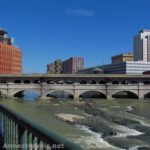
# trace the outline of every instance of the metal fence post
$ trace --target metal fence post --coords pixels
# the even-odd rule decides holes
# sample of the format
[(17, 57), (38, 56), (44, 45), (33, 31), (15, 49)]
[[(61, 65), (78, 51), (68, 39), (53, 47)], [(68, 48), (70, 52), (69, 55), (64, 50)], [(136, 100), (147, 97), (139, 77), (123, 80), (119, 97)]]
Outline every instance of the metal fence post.
[(25, 135), (25, 130), (22, 126), (18, 125), (18, 146), (21, 147), (19, 148), (23, 150), (22, 146), (24, 145), (22, 144), (27, 144), (24, 142), (26, 142), (25, 137), (24, 133)]

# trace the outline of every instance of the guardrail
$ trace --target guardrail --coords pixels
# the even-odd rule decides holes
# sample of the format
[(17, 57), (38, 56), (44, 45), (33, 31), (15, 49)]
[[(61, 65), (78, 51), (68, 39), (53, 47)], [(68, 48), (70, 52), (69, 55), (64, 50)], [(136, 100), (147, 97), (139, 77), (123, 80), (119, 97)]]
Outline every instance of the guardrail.
[(6, 149), (17, 149), (33, 149), (42, 150), (40, 149), (47, 150), (55, 149), (72, 150), (82, 150), (82, 149), (79, 145), (75, 144), (56, 134), (40, 126), (20, 115), (11, 109), (6, 106), (2, 105), (0, 105), (0, 125), (1, 133), (3, 141), (3, 148)]

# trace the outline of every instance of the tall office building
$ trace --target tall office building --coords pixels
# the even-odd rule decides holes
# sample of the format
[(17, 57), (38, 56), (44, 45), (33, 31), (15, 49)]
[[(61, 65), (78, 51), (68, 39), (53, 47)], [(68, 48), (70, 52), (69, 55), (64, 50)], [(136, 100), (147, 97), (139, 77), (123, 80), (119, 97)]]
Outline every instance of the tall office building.
[(51, 64), (47, 64), (47, 73), (51, 74), (55, 74), (55, 64), (53, 63), (49, 63)]
[(17, 48), (16, 48), (13, 46), (14, 40), (13, 38), (8, 38), (7, 36), (7, 32), (5, 30), (1, 29), (0, 30), (0, 74), (18, 74), (22, 73), (22, 56), (21, 49)]
[(54, 62), (54, 63), (47, 64), (47, 73), (52, 74), (61, 74), (63, 70), (62, 65), (63, 62), (59, 59), (56, 59)]
[(138, 36), (137, 34), (134, 38), (134, 61), (140, 61), (149, 62), (150, 60), (150, 30), (143, 30), (139, 31)]
[(47, 73), (52, 74), (59, 74), (63, 73), (66, 74), (70, 74), (78, 72), (80, 70), (84, 69), (84, 58), (82, 57), (72, 57), (64, 61), (62, 61), (59, 59), (55, 60), (54, 63), (47, 64)]
[(84, 58), (82, 57), (72, 57), (68, 59), (63, 62), (63, 73), (64, 73), (70, 74), (78, 72), (80, 70), (84, 69)]
[(58, 59), (57, 60), (56, 59), (54, 63), (55, 69), (55, 73), (57, 74), (61, 74), (63, 70), (62, 65), (63, 64), (62, 60)]

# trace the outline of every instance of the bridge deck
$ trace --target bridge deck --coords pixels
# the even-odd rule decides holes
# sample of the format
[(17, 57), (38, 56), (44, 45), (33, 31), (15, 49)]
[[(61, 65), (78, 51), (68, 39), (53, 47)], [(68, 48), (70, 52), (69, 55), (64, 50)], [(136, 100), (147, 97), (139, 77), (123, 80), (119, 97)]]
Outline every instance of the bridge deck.
[(35, 77), (33, 78), (40, 77), (58, 77), (62, 78), (64, 77), (81, 78), (79, 77), (83, 78), (81, 77), (88, 78), (150, 78), (150, 75), (134, 75), (118, 74), (0, 74), (0, 77)]

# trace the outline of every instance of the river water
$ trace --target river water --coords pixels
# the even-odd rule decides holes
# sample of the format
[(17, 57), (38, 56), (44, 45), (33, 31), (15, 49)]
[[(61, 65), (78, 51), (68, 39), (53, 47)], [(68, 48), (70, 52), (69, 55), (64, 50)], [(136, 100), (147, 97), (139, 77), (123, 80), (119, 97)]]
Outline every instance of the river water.
[[(100, 99), (74, 100), (56, 99), (48, 100), (36, 100), (10, 99), (8, 100), (0, 100), (0, 104), (3, 104), (8, 106), (17, 112), (23, 115), (29, 119), (62, 136), (69, 140), (79, 144), (86, 150), (116, 150), (127, 149), (131, 150), (144, 149), (150, 149), (150, 100), (121, 99), (123, 100), (117, 99), (112, 100)], [(73, 114), (86, 117), (94, 120), (93, 124), (100, 129), (98, 130), (93, 130), (88, 124), (78, 124), (80, 123), (73, 124), (60, 120), (54, 116), (60, 113), (69, 114)], [(101, 123), (103, 123), (104, 127), (108, 128), (115, 132), (115, 134), (108, 134), (104, 136), (103, 130), (101, 130)], [(93, 110), (87, 111), (87, 109), (83, 109), (86, 107), (77, 107), (85, 104), (91, 105)], [(104, 113), (106, 116), (99, 115), (99, 111)], [(93, 111), (95, 109), (97, 114)]]

